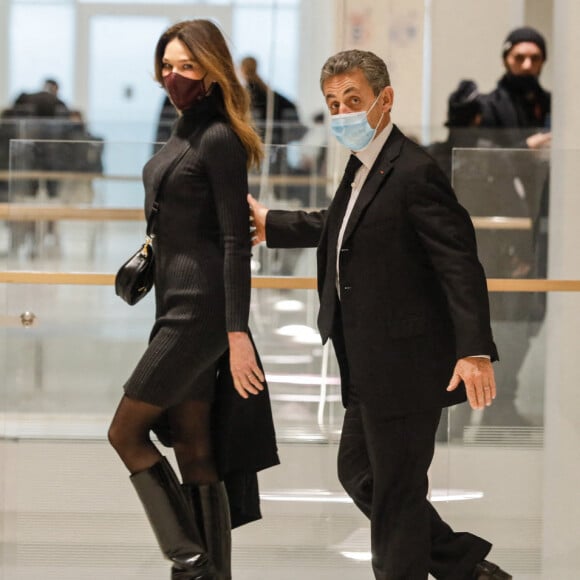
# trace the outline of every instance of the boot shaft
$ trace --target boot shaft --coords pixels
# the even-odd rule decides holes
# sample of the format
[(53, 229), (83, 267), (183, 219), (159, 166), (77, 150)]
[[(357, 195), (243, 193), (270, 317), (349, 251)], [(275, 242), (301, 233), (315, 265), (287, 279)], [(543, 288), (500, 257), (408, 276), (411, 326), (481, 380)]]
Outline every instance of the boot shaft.
[(184, 495), (176, 475), (165, 457), (150, 468), (132, 475), (130, 479), (140, 499), (163, 554), (174, 563), (174, 568), (181, 572), (191, 574), (179, 576), (191, 580), (214, 580), (213, 569), (191, 505)]
[(211, 484), (197, 486), (190, 484), (183, 484), (184, 495), (190, 500), (195, 514), (198, 527), (201, 532), (210, 557), (216, 569), (218, 580), (231, 580), (231, 527), (228, 496), (223, 481)]

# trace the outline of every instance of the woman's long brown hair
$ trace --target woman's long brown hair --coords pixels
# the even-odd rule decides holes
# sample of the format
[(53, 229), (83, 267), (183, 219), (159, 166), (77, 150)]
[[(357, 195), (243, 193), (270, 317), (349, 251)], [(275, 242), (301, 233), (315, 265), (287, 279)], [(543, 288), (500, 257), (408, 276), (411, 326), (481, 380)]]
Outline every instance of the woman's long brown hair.
[(162, 86), (162, 64), (166, 46), (172, 40), (177, 38), (188, 48), (194, 60), (214, 78), (220, 86), (223, 96), (225, 111), (234, 131), (240, 139), (248, 154), (248, 165), (258, 167), (263, 157), (263, 146), (260, 138), (254, 129), (251, 121), (249, 96), (237, 77), (232, 57), (224, 37), (220, 30), (213, 22), (203, 19), (195, 19), (177, 23), (164, 32), (157, 44), (155, 52), (155, 78)]

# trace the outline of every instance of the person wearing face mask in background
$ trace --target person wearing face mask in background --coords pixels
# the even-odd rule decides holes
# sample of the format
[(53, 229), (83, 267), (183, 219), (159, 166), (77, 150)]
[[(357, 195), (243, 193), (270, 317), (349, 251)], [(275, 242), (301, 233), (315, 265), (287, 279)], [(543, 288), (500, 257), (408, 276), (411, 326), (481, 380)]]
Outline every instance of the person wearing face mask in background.
[(551, 141), (550, 125), (551, 105), (551, 94), (540, 86), (539, 78), (547, 56), (545, 39), (538, 31), (530, 27), (521, 27), (511, 31), (504, 42), (502, 49), (502, 56), (506, 72), (497, 83), (497, 87), (491, 93), (481, 96), (482, 114), (481, 127), (494, 130), (488, 132), (498, 145), (508, 147), (525, 147), (536, 149), (549, 146)]
[[(518, 265), (514, 266), (512, 275), (493, 275), (494, 268), (483, 262), (490, 277), (545, 278), (547, 274), (547, 253), (548, 239), (547, 224), (549, 201), (549, 163), (545, 152), (540, 152), (550, 147), (551, 94), (540, 85), (540, 76), (547, 57), (546, 41), (540, 32), (533, 28), (525, 26), (510, 31), (502, 46), (502, 56), (505, 72), (492, 92), (481, 96), (482, 116), (480, 127), (482, 134), (498, 147), (506, 149), (531, 149), (539, 152), (511, 152), (498, 153), (496, 158), (499, 163), (511, 165), (511, 172), (519, 182), (519, 196), (528, 208), (533, 226), (529, 232), (507, 231), (503, 235), (511, 235), (515, 239), (526, 233), (531, 239), (529, 265), (524, 269)], [(528, 293), (502, 293), (493, 301), (503, 305), (500, 309), (492, 302), (492, 322), (500, 349), (504, 355), (496, 373), (500, 395), (493, 408), (484, 410), (480, 423), (479, 437), (510, 437), (509, 431), (501, 431), (506, 427), (523, 428), (522, 435), (528, 432), (527, 428), (541, 420), (537, 413), (533, 421), (520, 412), (521, 403), (525, 401), (525, 395), (521, 393), (520, 376), (533, 337), (539, 334), (546, 307), (546, 293)], [(516, 250), (512, 251), (515, 265)]]
[(373, 573), (377, 580), (427, 580), (428, 574), (440, 580), (505, 580), (513, 577), (486, 559), (492, 544), (468, 532), (455, 532), (442, 520), (428, 499), (428, 469), (434, 454), (435, 436), (443, 407), (466, 401), (479, 410), (491, 404), (496, 394), (492, 363), (497, 357), (490, 327), (488, 299), (485, 277), (477, 256), (474, 231), (469, 215), (459, 203), (444, 173), (422, 148), (404, 136), (390, 119), (395, 97), (385, 62), (372, 52), (348, 49), (329, 58), (322, 68), (320, 84), (330, 115), (331, 132), (351, 153), (342, 181), (328, 209), (314, 212), (270, 210), (248, 195), (254, 227), (254, 244), (265, 240), (269, 247), (317, 247), (318, 286), (320, 301), (318, 326), (323, 342), (331, 338), (340, 368), (343, 403), (346, 409), (338, 455), (338, 477), (355, 504), (370, 520)]
[[(229, 49), (217, 25), (201, 18), (172, 25), (159, 39), (154, 58), (156, 79), (164, 88), (181, 115), (169, 140), (144, 166), (145, 214), (157, 211), (154, 229), (156, 317), (147, 349), (124, 387), (124, 393), (108, 431), (110, 442), (131, 474), (131, 479), (162, 550), (172, 564), (171, 579), (224, 580), (231, 579), (231, 528), (260, 518), (257, 471), (278, 463), (272, 416), (262, 367), (249, 333), (250, 273), (251, 244), (249, 223), (247, 166), (259, 164), (262, 157), (262, 143), (249, 122), (249, 99), (237, 78)], [(149, 436), (153, 429), (163, 444), (173, 447), (182, 482)]]

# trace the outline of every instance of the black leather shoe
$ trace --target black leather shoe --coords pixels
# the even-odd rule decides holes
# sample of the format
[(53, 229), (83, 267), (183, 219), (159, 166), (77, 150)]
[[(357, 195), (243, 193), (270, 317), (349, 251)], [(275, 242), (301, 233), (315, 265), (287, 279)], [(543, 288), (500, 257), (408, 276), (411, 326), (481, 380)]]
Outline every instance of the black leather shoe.
[(476, 565), (473, 577), (474, 580), (511, 580), (513, 576), (504, 571), (497, 565), (486, 560), (484, 560)]

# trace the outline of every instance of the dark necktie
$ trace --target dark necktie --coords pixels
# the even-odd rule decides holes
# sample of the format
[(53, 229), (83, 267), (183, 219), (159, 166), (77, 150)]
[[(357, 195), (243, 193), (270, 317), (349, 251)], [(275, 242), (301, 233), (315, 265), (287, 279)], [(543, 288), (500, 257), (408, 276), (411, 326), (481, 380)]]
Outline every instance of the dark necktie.
[[(329, 224), (329, 234), (328, 238), (330, 243), (335, 243), (345, 214), (352, 190), (352, 184), (354, 180), (356, 172), (362, 163), (357, 157), (351, 154), (347, 164), (341, 181), (337, 189), (332, 205), (332, 210), (331, 221)], [(333, 250), (329, 246), (329, 257)]]
[(338, 236), (352, 190), (352, 185), (356, 172), (362, 163), (357, 157), (351, 154), (341, 181), (337, 189), (328, 217), (329, 221), (328, 226), (326, 268), (323, 287), (320, 299), (320, 307), (318, 319), (318, 326), (321, 335), (324, 341), (331, 334), (337, 300), (336, 289), (336, 247)]
[[(337, 202), (342, 204), (342, 197), (346, 198), (347, 204), (352, 190), (352, 185), (357, 171), (363, 163), (356, 156), (351, 154), (345, 169), (343, 176), (336, 193)], [(341, 215), (345, 215), (343, 211)]]

